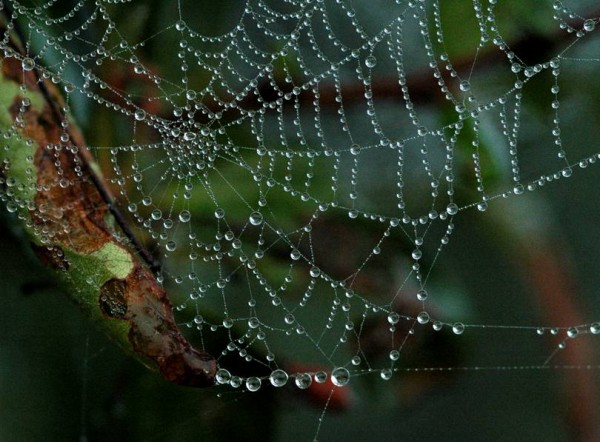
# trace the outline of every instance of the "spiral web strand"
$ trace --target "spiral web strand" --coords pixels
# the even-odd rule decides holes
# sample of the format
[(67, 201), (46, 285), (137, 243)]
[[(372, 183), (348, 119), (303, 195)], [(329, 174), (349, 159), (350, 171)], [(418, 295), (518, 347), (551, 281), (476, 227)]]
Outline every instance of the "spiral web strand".
[[(542, 369), (553, 366), (553, 356), (573, 338), (600, 334), (598, 318), (564, 327), (511, 324), (476, 324), (443, 312), (435, 300), (444, 287), (434, 272), (465, 213), (490, 210), (498, 199), (515, 198), (561, 182), (600, 161), (597, 143), (573, 146), (576, 129), (562, 122), (569, 113), (561, 92), (564, 77), (581, 71), (596, 72), (600, 59), (595, 17), (584, 17), (561, 2), (540, 4), (561, 43), (544, 59), (531, 64), (504, 40), (496, 1), (471, 1), (469, 23), (478, 27), (478, 41), (472, 41), (468, 60), (453, 54), (456, 36), (448, 41), (443, 5), (438, 1), (381, 2), (382, 13), (356, 1), (249, 1), (232, 8), (229, 22), (212, 26), (219, 29), (209, 34), (199, 27), (193, 3), (172, 3), (161, 27), (146, 35), (125, 23), (123, 18), (148, 11), (126, 1), (82, 0), (67, 7), (58, 3), (3, 1), (12, 11), (7, 28), (18, 22), (26, 29), (26, 57), (10, 49), (6, 33), (0, 47), (8, 58), (19, 58), (25, 71), (36, 69), (62, 89), (66, 97), (64, 111), (84, 126), (94, 153), (134, 234), (145, 242), (160, 263), (159, 278), (173, 298), (181, 327), (219, 359), (218, 383), (253, 392), (267, 383), (277, 387), (293, 382), (301, 390), (330, 379), (335, 386), (345, 386), (355, 377), (372, 374), (388, 381), (397, 371), (426, 370)], [(483, 331), (561, 336), (557, 350), (544, 361), (488, 367), (406, 367), (400, 363), (412, 340), (438, 333), (467, 334)], [(537, 91), (542, 81), (546, 91), (544, 133), (532, 141), (523, 135), (529, 89)], [(10, 213), (20, 204), (19, 198), (6, 191), (2, 194)], [(385, 337), (372, 346), (372, 329), (383, 329)], [(150, 54), (161, 54), (161, 60), (149, 60)], [(110, 129), (100, 126), (110, 116)]]

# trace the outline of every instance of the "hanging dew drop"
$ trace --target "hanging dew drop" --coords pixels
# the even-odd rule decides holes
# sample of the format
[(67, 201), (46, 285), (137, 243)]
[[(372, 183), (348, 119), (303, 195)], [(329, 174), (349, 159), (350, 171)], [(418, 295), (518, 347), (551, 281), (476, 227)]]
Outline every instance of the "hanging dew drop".
[(414, 260), (420, 260), (422, 257), (422, 253), (420, 249), (415, 249), (412, 253), (411, 255)]
[(179, 215), (179, 219), (182, 223), (186, 223), (190, 221), (191, 217), (191, 215), (189, 211), (187, 210), (182, 210)]
[(295, 260), (299, 260), (301, 257), (301, 252), (296, 249), (294, 249), (290, 254), (291, 259), (297, 261)]
[(18, 209), (18, 204), (13, 201), (9, 201), (6, 206), (8, 212), (13, 213), (17, 211)]
[(162, 211), (159, 209), (154, 209), (151, 214), (151, 218), (156, 221), (161, 219), (162, 217)]
[(590, 325), (590, 333), (591, 333), (595, 335), (600, 334), (600, 322), (596, 322)]
[(295, 385), (300, 389), (306, 389), (311, 385), (312, 381), (310, 374), (306, 373), (299, 373), (295, 375)]
[(176, 24), (175, 26), (177, 31), (183, 31), (186, 27), (186, 25), (184, 21), (183, 20), (179, 20)]
[(387, 380), (391, 379), (392, 375), (392, 370), (388, 369), (383, 369), (380, 374), (381, 379), (386, 380)]
[(22, 60), (22, 67), (24, 71), (31, 71), (35, 68), (35, 64), (34, 60), (28, 57), (27, 57)]
[(255, 392), (259, 390), (261, 386), (261, 381), (259, 378), (255, 377), (251, 377), (246, 380), (246, 388), (251, 392)]
[(252, 212), (249, 218), (250, 225), (251, 224), (255, 226), (259, 226), (263, 221), (263, 216), (260, 212), (256, 211)]
[(460, 323), (461, 322), (457, 322), (453, 324), (452, 329), (453, 333), (457, 335), (461, 335), (464, 332), (465, 328), (464, 324)]
[(449, 203), (447, 206), (446, 211), (448, 214), (452, 216), (457, 214), (459, 209), (456, 203)]
[(287, 383), (288, 379), (288, 375), (284, 370), (280, 369), (276, 369), (270, 374), (269, 379), (270, 383), (275, 387), (281, 387), (285, 385)]
[(370, 55), (366, 57), (365, 62), (366, 67), (370, 68), (370, 69), (375, 67), (377, 63), (377, 59), (374, 55)]
[(185, 132), (184, 135), (184, 140), (187, 141), (193, 141), (197, 137), (196, 133), (192, 132)]
[(138, 121), (143, 121), (146, 117), (146, 112), (142, 109), (137, 109), (134, 114), (134, 118)]
[(339, 387), (347, 385), (350, 379), (350, 373), (346, 368), (342, 367), (338, 367), (333, 370), (331, 374), (331, 380), (334, 385)]
[(427, 291), (423, 289), (422, 289), (417, 292), (417, 299), (420, 301), (424, 301), (427, 299), (428, 295)]
[(596, 22), (592, 19), (588, 19), (584, 21), (583, 27), (586, 32), (591, 32), (595, 29), (596, 25)]
[(318, 383), (322, 383), (326, 382), (327, 378), (327, 373), (323, 371), (319, 371), (315, 373), (314, 377), (316, 382)]
[(439, 331), (443, 328), (443, 324), (439, 321), (435, 321), (432, 326), (433, 330), (435, 331)]
[(428, 312), (424, 311), (421, 311), (417, 316), (417, 320), (419, 324), (427, 324), (430, 320), (430, 316)]
[(462, 92), (467, 92), (470, 90), (471, 86), (469, 81), (465, 80), (464, 80), (460, 82), (459, 87)]
[(388, 315), (387, 320), (391, 325), (394, 325), (398, 323), (400, 318), (399, 314), (395, 312), (393, 312)]
[(225, 215), (225, 211), (221, 208), (217, 208), (214, 213), (214, 216), (218, 219), (223, 219)]
[(167, 251), (171, 252), (175, 251), (177, 246), (175, 241), (168, 241), (165, 246)]
[(321, 272), (321, 271), (318, 267), (314, 266), (310, 269), (310, 276), (313, 278), (317, 278), (320, 276)]
[(216, 374), (215, 378), (217, 383), (220, 384), (227, 384), (229, 383), (231, 379), (231, 375), (229, 371), (225, 369), (219, 369)]

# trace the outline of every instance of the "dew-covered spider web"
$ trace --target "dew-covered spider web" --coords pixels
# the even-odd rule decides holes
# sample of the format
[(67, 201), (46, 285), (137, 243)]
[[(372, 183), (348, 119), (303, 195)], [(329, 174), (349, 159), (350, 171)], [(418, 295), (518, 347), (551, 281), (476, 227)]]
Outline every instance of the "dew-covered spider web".
[[(65, 98), (60, 108), (83, 129), (89, 149), (115, 197), (114, 205), (130, 229), (117, 239), (137, 252), (153, 270), (174, 304), (177, 323), (192, 343), (217, 358), (216, 383), (246, 395), (273, 386), (309, 390), (319, 383), (333, 392), (373, 378), (384, 384), (413, 371), (543, 370), (551, 367), (598, 371), (598, 360), (591, 357), (570, 365), (559, 358), (562, 351), (582, 341), (597, 348), (600, 325), (597, 307), (559, 321), (540, 314), (540, 322), (524, 322), (512, 297), (498, 300), (499, 320), (483, 321), (461, 306), (461, 282), (451, 268), (469, 264), (469, 234), (459, 230), (491, 229), (509, 259), (536, 262), (534, 230), (546, 227), (542, 193), (569, 187), (572, 175), (599, 175), (595, 165), (600, 161), (598, 117), (582, 108), (599, 97), (600, 46), (594, 2), (560, 2), (478, 1), (254, 0), (221, 2), (165, 1), (2, 1), (6, 31), (0, 44), (6, 59), (19, 59), (24, 71), (36, 70), (60, 89)], [(459, 357), (469, 336), (495, 347), (510, 333), (546, 346), (542, 353), (525, 354), (507, 347), (492, 361), (464, 360)], [(579, 189), (571, 198), (597, 202), (590, 219), (598, 219), (598, 186)], [(22, 203), (7, 183), (2, 196), (10, 213)], [(16, 28), (21, 27), (22, 53), (10, 47)], [(67, 129), (60, 144), (47, 147), (51, 151), (70, 145)], [(53, 226), (49, 223), (47, 242), (52, 243)], [(329, 402), (343, 400), (328, 392)], [(49, 207), (30, 207), (46, 213)]]

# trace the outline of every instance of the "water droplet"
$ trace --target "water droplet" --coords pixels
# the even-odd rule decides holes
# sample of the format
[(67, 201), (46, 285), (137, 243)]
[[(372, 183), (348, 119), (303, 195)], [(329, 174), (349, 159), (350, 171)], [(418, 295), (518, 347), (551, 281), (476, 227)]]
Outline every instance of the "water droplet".
[(567, 336), (570, 338), (574, 338), (578, 336), (579, 332), (579, 331), (576, 327), (572, 327), (567, 330)]
[(585, 31), (590, 32), (594, 30), (596, 25), (596, 22), (592, 19), (588, 19), (584, 21), (583, 27)]
[(222, 322), (223, 326), (228, 329), (232, 328), (234, 323), (232, 319), (230, 318), (225, 318)]
[(331, 374), (331, 380), (334, 385), (339, 387), (347, 385), (350, 379), (350, 373), (346, 368), (342, 367), (338, 367), (333, 370)]
[(593, 334), (600, 334), (600, 322), (597, 322), (590, 325), (590, 332)]
[(154, 209), (151, 214), (151, 218), (154, 220), (160, 220), (162, 216), (162, 211), (159, 209)]
[(259, 390), (261, 385), (261, 381), (259, 378), (255, 377), (249, 377), (246, 381), (246, 387), (249, 391), (254, 392), (258, 391)]
[(465, 80), (463, 80), (462, 82), (461, 80), (459, 87), (462, 92), (467, 92), (470, 90), (471, 86), (469, 81)]
[(231, 379), (231, 375), (229, 371), (221, 368), (217, 372), (215, 377), (218, 384), (225, 384), (229, 383)]
[(319, 383), (324, 383), (327, 379), (327, 373), (323, 371), (319, 371), (315, 373), (314, 377), (316, 382)]
[(460, 323), (461, 322), (457, 322), (453, 324), (452, 329), (453, 333), (454, 333), (458, 335), (462, 334), (464, 332), (465, 328), (464, 324)]
[(380, 374), (381, 379), (386, 380), (387, 380), (391, 379), (392, 375), (392, 370), (388, 369), (383, 369)]
[(296, 249), (294, 249), (290, 254), (291, 259), (294, 260), (299, 260), (301, 257), (301, 252)]
[(356, 366), (360, 365), (361, 361), (361, 358), (358, 356), (354, 356), (351, 360), (352, 365)]
[(299, 373), (295, 375), (295, 384), (298, 388), (302, 389), (306, 389), (307, 388), (311, 385), (312, 381), (310, 374), (306, 373)]
[(459, 209), (457, 205), (454, 203), (450, 203), (447, 205), (446, 212), (450, 215), (455, 215), (457, 214)]
[(399, 360), (400, 354), (398, 350), (393, 350), (389, 352), (389, 356), (390, 360), (395, 361)]
[(286, 314), (284, 318), (284, 322), (289, 325), (293, 324), (295, 322), (295, 318), (293, 314), (289, 313), (287, 314)]
[(249, 218), (250, 223), (255, 226), (259, 226), (263, 221), (263, 216), (260, 212), (256, 211), (252, 212)]
[(443, 327), (443, 323), (439, 321), (435, 321), (432, 326), (433, 330), (436, 331), (440, 331)]
[(179, 216), (179, 220), (184, 223), (186, 223), (190, 221), (191, 217), (191, 215), (189, 211), (188, 210), (184, 210), (180, 212)]
[(425, 311), (421, 311), (417, 316), (417, 320), (420, 324), (424, 324), (428, 323), (430, 319), (430, 315)]
[(356, 219), (358, 216), (358, 211), (355, 209), (353, 209), (348, 212), (348, 216), (352, 219)]
[(225, 214), (225, 211), (223, 209), (219, 208), (217, 208), (214, 213), (214, 214), (217, 219), (221, 219), (224, 218)]
[(415, 249), (412, 253), (411, 255), (414, 260), (420, 260), (422, 257), (422, 253), (420, 249)]
[(186, 141), (190, 141), (194, 140), (197, 136), (197, 134), (193, 132), (185, 132), (184, 135), (184, 140)]
[(35, 64), (34, 60), (28, 57), (27, 57), (22, 60), (22, 66), (23, 70), (27, 71), (31, 71), (35, 68)]
[(424, 301), (427, 299), (428, 295), (427, 291), (423, 289), (422, 289), (417, 292), (417, 299), (420, 301)]
[(321, 271), (318, 267), (314, 266), (310, 269), (310, 275), (311, 277), (316, 278), (320, 276), (321, 272)]
[(287, 383), (288, 379), (288, 375), (284, 370), (280, 369), (276, 369), (270, 374), (269, 379), (270, 383), (275, 387), (281, 387), (285, 385)]
[(376, 56), (370, 55), (366, 57), (365, 61), (365, 65), (369, 68), (373, 68), (376, 66), (377, 62)]
[(146, 117), (146, 112), (142, 109), (137, 109), (134, 114), (134, 118), (138, 121), (143, 121)]
[(488, 203), (484, 201), (477, 204), (477, 209), (482, 212), (486, 211), (488, 207)]
[(168, 251), (172, 252), (176, 250), (177, 245), (176, 242), (171, 240), (172, 241), (168, 241), (165, 246), (167, 251)]
[(399, 314), (395, 312), (393, 312), (388, 315), (387, 319), (390, 324), (394, 325), (398, 323), (400, 318)]
[(350, 153), (353, 155), (357, 155), (359, 154), (361, 150), (361, 146), (360, 145), (355, 143), (354, 145), (353, 143), (350, 149)]
[(13, 201), (9, 201), (6, 206), (8, 212), (13, 213), (17, 211), (18, 209), (18, 204)]

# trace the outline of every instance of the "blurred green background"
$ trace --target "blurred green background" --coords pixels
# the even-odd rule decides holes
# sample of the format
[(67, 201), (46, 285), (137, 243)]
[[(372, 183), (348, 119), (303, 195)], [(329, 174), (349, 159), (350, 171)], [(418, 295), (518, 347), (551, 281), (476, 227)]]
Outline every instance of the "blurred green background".
[[(542, 440), (547, 441), (594, 440), (600, 395), (585, 396), (584, 391), (598, 392), (598, 336), (583, 334), (569, 342), (550, 364), (592, 364), (595, 369), (523, 369), (531, 365), (542, 365), (560, 341), (517, 326), (561, 327), (598, 321), (600, 314), (598, 251), (600, 247), (599, 176), (596, 164), (526, 195), (494, 200), (485, 214), (472, 208), (459, 214), (451, 241), (436, 264), (431, 284), (439, 295), (432, 302), (443, 321), (459, 317), (470, 324), (506, 325), (506, 329), (469, 328), (459, 337), (445, 329), (402, 353), (403, 367), (452, 366), (455, 372), (399, 372), (386, 384), (376, 374), (353, 379), (345, 410), (328, 410), (320, 424), (323, 405), (312, 403), (291, 386), (276, 391), (264, 387), (258, 394), (225, 388), (194, 390), (170, 385), (125, 355), (86, 321), (29, 251), (13, 217), (1, 212), (0, 292), (5, 306), (0, 311), (0, 441), (74, 440), (113, 441), (313, 440), (318, 430), (318, 440), (475, 440)], [(600, 41), (594, 33), (581, 42), (572, 56), (596, 58), (594, 62), (565, 62), (561, 75), (561, 124), (565, 149), (573, 161), (598, 152), (600, 89), (596, 81), (600, 54)], [(559, 170), (552, 143), (551, 78), (547, 74), (526, 86), (518, 153), (524, 179)], [(571, 40), (558, 34), (551, 3), (506, 1), (496, 15), (504, 40), (522, 44), (521, 55), (536, 64), (561, 51)], [(452, 60), (473, 60), (479, 34), (471, 1), (456, 1), (442, 5), (445, 43)], [(123, 5), (121, 32), (131, 41), (156, 33), (178, 19), (174, 3), (154, 0)], [(123, 122), (73, 96), (74, 113), (91, 146), (131, 144), (130, 132), (117, 130)], [(240, 2), (182, 2), (183, 14), (189, 27), (215, 36), (232, 26), (241, 10)], [(513, 81), (508, 65), (481, 57), (470, 82), (479, 97), (495, 97)], [(364, 194), (381, 197), (360, 202), (372, 211), (386, 205), (385, 196), (395, 193), (395, 179), (379, 180), (385, 160), (366, 153), (361, 167), (371, 184), (364, 184)], [(510, 190), (503, 165), (499, 130), (491, 125), (483, 127), (488, 183), (498, 191)], [(177, 64), (164, 63), (165, 49), (177, 44), (177, 35), (167, 34), (148, 43), (141, 53), (166, 78), (180, 78)], [(375, 8), (364, 0), (353, 3), (369, 33), (397, 13), (397, 6), (383, 2)], [(343, 229), (346, 218), (332, 218), (320, 225), (344, 245), (359, 232), (372, 242), (378, 228), (366, 223)], [(458, 158), (459, 204), (476, 202), (468, 146), (459, 146), (464, 158)], [(307, 207), (274, 198), (268, 202), (283, 224), (296, 225), (312, 213)], [(420, 104), (420, 110), (435, 125), (452, 118), (453, 109), (436, 102)], [(397, 124), (393, 112), (397, 102), (380, 100), (382, 120), (391, 127)], [(393, 268), (380, 264), (370, 267), (375, 282), (395, 277)], [(195, 207), (199, 228), (210, 219), (213, 208), (202, 200)], [(405, 57), (414, 56), (414, 72), (420, 72), (422, 44), (407, 45)], [(272, 258), (272, 279), (284, 274), (289, 262)], [(244, 207), (225, 207), (232, 219), (247, 219)], [(359, 106), (349, 116), (359, 129), (365, 110)], [(326, 194), (327, 178), (315, 177), (316, 194)], [(394, 66), (385, 64), (382, 54), (374, 80)], [(579, 2), (575, 6), (584, 17), (595, 2)], [(252, 177), (237, 176), (235, 185), (244, 189)], [(430, 183), (410, 175), (415, 190)], [(421, 189), (406, 198), (418, 207)], [(253, 147), (249, 134), (240, 130), (238, 138)], [(215, 189), (221, 200), (227, 202), (227, 189)], [(492, 367), (494, 369), (460, 371), (462, 367)], [(96, 151), (101, 164), (107, 160), (104, 152)], [(399, 251), (392, 259), (406, 258), (406, 251)], [(415, 129), (396, 127), (398, 135)], [(168, 265), (173, 272), (179, 261), (169, 261)], [(423, 246), (430, 253), (437, 244)], [(299, 348), (296, 362), (304, 362)], [(293, 347), (284, 356), (294, 356)], [(256, 191), (248, 185), (247, 195)]]

